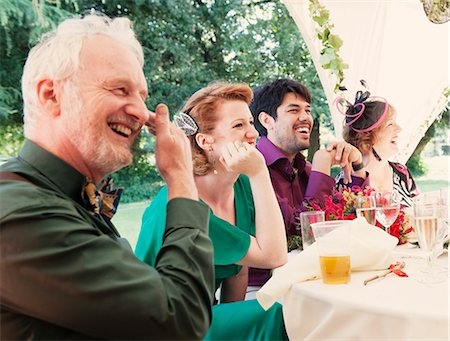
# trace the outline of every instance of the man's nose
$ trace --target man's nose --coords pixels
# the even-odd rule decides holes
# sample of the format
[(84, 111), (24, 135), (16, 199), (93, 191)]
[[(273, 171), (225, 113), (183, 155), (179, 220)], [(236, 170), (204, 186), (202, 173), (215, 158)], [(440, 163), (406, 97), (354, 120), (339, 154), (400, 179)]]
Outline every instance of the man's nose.
[(131, 99), (129, 104), (126, 107), (126, 113), (131, 116), (133, 116), (136, 120), (137, 121), (142, 124), (145, 124), (149, 118), (149, 113), (144, 100), (140, 95), (136, 95)]

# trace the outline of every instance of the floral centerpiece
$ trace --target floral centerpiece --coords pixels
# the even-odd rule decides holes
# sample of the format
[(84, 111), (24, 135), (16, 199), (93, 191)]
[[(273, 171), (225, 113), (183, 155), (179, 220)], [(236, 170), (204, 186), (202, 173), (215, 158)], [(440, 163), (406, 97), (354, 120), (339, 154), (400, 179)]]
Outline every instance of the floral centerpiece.
[[(376, 190), (368, 187), (362, 188), (358, 186), (353, 186), (351, 189), (344, 187), (339, 191), (334, 189), (333, 192), (330, 196), (326, 196), (322, 205), (315, 202), (310, 202), (304, 205), (310, 210), (320, 210), (325, 212), (325, 220), (352, 220), (356, 218), (356, 198), (359, 196), (368, 196)], [(405, 214), (404, 207), (401, 207), (397, 218), (390, 228), (390, 234), (399, 240), (398, 245), (408, 242), (408, 234), (414, 230), (410, 223), (409, 219)], [(383, 228), (382, 225), (377, 222), (376, 226)]]

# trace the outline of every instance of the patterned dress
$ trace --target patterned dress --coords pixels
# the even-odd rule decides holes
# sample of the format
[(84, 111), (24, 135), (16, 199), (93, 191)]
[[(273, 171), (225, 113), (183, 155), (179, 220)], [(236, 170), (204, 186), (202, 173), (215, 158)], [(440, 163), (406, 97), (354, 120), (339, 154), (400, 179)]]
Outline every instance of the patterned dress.
[[(412, 207), (412, 199), (420, 193), (410, 172), (407, 167), (399, 163), (393, 162), (388, 162), (393, 171), (393, 189), (397, 190), (401, 197), (401, 205), (407, 207)], [(352, 183), (344, 184), (343, 179), (344, 179), (343, 172), (340, 172), (336, 178), (336, 183), (338, 188), (345, 187), (351, 188)]]

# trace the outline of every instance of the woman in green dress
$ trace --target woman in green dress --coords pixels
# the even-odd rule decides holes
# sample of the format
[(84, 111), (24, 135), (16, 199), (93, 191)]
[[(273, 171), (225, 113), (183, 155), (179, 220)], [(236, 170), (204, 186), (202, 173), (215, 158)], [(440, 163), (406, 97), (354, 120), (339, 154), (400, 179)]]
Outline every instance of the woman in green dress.
[[(206, 339), (228, 339), (267, 340), (286, 339), (282, 314), (280, 305), (276, 305), (268, 311), (264, 311), (255, 300), (244, 301), (248, 279), (247, 267), (273, 268), (283, 265), (287, 260), (285, 231), (282, 217), (263, 157), (255, 147), (258, 134), (253, 125), (253, 118), (248, 106), (252, 98), (252, 91), (248, 85), (219, 82), (211, 84), (195, 93), (184, 106), (183, 112), (191, 117), (195, 126), (194, 131), (190, 137), (195, 179), (200, 199), (210, 206), (210, 237), (213, 243), (216, 284), (216, 288), (221, 288), (220, 304), (213, 306), (212, 323)], [(165, 217), (168, 190), (164, 187), (158, 194), (144, 214), (141, 230), (136, 248), (136, 255), (148, 264), (154, 265), (156, 257), (161, 247), (164, 235)]]

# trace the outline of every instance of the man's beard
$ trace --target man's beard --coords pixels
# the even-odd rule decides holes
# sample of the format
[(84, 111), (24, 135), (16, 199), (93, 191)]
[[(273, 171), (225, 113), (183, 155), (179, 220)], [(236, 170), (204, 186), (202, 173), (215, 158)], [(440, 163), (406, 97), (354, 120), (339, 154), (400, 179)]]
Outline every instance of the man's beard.
[(84, 162), (88, 164), (91, 171), (100, 174), (108, 174), (130, 164), (132, 160), (132, 155), (129, 150), (124, 152), (122, 147), (115, 149), (113, 145), (102, 135), (101, 130), (96, 129), (95, 116), (91, 113), (83, 113), (84, 109), (79, 90), (75, 85), (66, 83), (65, 87), (66, 93), (65, 99), (68, 107), (62, 107), (62, 111), (67, 115), (69, 123), (66, 127), (67, 134), (71, 141), (83, 158)]
[(280, 144), (280, 146), (286, 153), (291, 154), (296, 154), (300, 152), (309, 148), (310, 144), (309, 139), (307, 142), (301, 141), (300, 141), (294, 136), (284, 137), (286, 136), (278, 136), (278, 140)]

